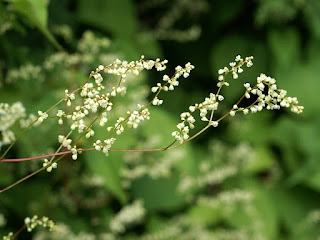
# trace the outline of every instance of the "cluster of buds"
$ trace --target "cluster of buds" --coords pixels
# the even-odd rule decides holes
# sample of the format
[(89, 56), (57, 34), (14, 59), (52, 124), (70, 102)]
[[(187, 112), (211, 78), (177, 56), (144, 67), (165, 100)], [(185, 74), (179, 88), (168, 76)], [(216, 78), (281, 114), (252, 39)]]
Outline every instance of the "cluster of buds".
[(56, 230), (56, 226), (52, 220), (51, 220), (47, 217), (38, 218), (38, 217), (39, 216), (35, 215), (31, 218), (29, 217), (25, 218), (25, 220), (24, 221), (27, 228), (27, 231), (30, 232), (35, 228), (38, 226), (41, 226), (49, 229), (49, 231), (53, 231)]
[(50, 172), (55, 168), (57, 168), (57, 163), (55, 162), (51, 163), (47, 160), (49, 159), (44, 159), (43, 166), (44, 167), (46, 167), (46, 171), (49, 172)]
[[(242, 112), (246, 115), (250, 111), (254, 113), (261, 111), (265, 108), (269, 110), (280, 109), (280, 107), (291, 107), (291, 111), (295, 113), (300, 113), (304, 110), (303, 106), (299, 106), (297, 98), (288, 97), (286, 96), (287, 92), (285, 90), (279, 89), (276, 84), (276, 80), (263, 74), (261, 74), (257, 79), (257, 84), (252, 88), (249, 83), (245, 83), (244, 86), (246, 90), (243, 97), (239, 100), (237, 104), (234, 104), (228, 115), (233, 116), (238, 112)], [(209, 95), (202, 103), (193, 105), (189, 107), (189, 112), (185, 112), (181, 114), (181, 118), (182, 122), (177, 125), (178, 130), (173, 132), (172, 135), (180, 144), (189, 139), (189, 132), (194, 126), (195, 119), (192, 115), (196, 110), (200, 110), (200, 117), (202, 121), (208, 122), (209, 126), (217, 127), (220, 120), (213, 120), (214, 113), (218, 109), (219, 103), (225, 99), (220, 93), (223, 86), (229, 86), (229, 82), (226, 81), (226, 76), (231, 72), (233, 79), (238, 79), (239, 74), (243, 72), (243, 66), (251, 67), (253, 64), (253, 57), (246, 57), (244, 60), (239, 54), (235, 59), (235, 61), (228, 64), (232, 68), (225, 67), (218, 70), (218, 90), (216, 94), (210, 93)], [(249, 99), (251, 95), (256, 95), (257, 97), (256, 101), (249, 106), (245, 107), (239, 107), (238, 105), (244, 97)], [(208, 113), (210, 113), (210, 117), (207, 117)]]

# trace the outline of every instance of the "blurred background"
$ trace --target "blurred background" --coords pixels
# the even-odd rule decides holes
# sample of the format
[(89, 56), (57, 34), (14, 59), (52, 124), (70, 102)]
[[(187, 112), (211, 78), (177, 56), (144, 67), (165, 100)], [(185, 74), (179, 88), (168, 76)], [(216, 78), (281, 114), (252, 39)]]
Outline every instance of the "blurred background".
[[(217, 117), (227, 112), (244, 92), (243, 83), (254, 83), (261, 72), (277, 79), (278, 87), (288, 90), (288, 95), (297, 97), (306, 110), (300, 115), (295, 115), (288, 110), (266, 111), (257, 114), (237, 115), (221, 121), (218, 128), (210, 129), (189, 143), (169, 152), (129, 153), (111, 153), (109, 157), (97, 152), (82, 153), (76, 162), (67, 155), (51, 173), (42, 172), (0, 195), (0, 237), (16, 231), (24, 224), (25, 216), (47, 216), (59, 225), (60, 234), (39, 227), (31, 233), (22, 232), (18, 239), (97, 239), (101, 240), (122, 239), (280, 239), (296, 240), (320, 239), (319, 223), (320, 219), (320, 108), (318, 90), (320, 86), (319, 76), (320, 62), (320, 0), (240, 0), (236, 1), (202, 0), (90, 0), (50, 0), (0, 0), (0, 102), (12, 105), (20, 101), (26, 111), (13, 114), (14, 122), (5, 127), (5, 112), (0, 112), (1, 155), (11, 141), (4, 138), (8, 131), (17, 136), (24, 125), (23, 119), (40, 110), (44, 111), (64, 97), (64, 89), (76, 89), (86, 81), (90, 72), (100, 64), (108, 65), (118, 58), (122, 60), (138, 60), (142, 54), (147, 59), (168, 59), (167, 75), (173, 74), (175, 66), (191, 62), (195, 67), (188, 79), (182, 79), (175, 91), (159, 96), (165, 101), (161, 107), (150, 108), (151, 118), (135, 131), (128, 130), (118, 138), (114, 148), (133, 149), (165, 147), (173, 141), (171, 133), (180, 121), (180, 113), (188, 110), (189, 106), (203, 101), (209, 94), (217, 91), (217, 70), (228, 65), (239, 54), (243, 57), (254, 55), (253, 67), (244, 71), (237, 80), (230, 80), (230, 87), (223, 89), (222, 94), (225, 98), (218, 111)], [(53, 153), (58, 146), (57, 136), (67, 131), (65, 126), (60, 127), (55, 120), (48, 119), (41, 126), (30, 129), (7, 154), (6, 158), (21, 158)], [(146, 104), (152, 97), (150, 88), (162, 80), (162, 74), (155, 71), (145, 71), (137, 77), (131, 76), (127, 83), (128, 93), (125, 98), (117, 98), (110, 122), (115, 121), (138, 103)], [(41, 160), (19, 163), (0, 163), (0, 185), (1, 189), (43, 166)], [(79, 141), (79, 147), (91, 147), (94, 140)], [(97, 131), (94, 138), (103, 138), (107, 132)], [(195, 132), (205, 126), (197, 119)], [(114, 79), (105, 75), (105, 81), (111, 84)]]

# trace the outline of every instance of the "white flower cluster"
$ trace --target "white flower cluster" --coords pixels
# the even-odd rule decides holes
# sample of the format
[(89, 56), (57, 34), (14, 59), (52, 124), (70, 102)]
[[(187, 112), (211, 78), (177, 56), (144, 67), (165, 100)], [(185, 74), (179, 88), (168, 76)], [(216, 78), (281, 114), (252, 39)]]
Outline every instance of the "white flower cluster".
[[(218, 109), (219, 103), (225, 99), (220, 93), (222, 86), (229, 86), (229, 84), (226, 80), (226, 76), (231, 72), (233, 79), (238, 79), (239, 74), (243, 72), (243, 66), (251, 67), (253, 64), (253, 57), (251, 56), (244, 59), (239, 55), (236, 57), (234, 62), (230, 62), (229, 64), (231, 68), (225, 67), (218, 70), (219, 77), (218, 78), (218, 90), (216, 94), (211, 93), (202, 103), (193, 105), (189, 107), (189, 112), (185, 112), (180, 115), (182, 122), (177, 125), (178, 130), (173, 132), (172, 131), (172, 136), (181, 144), (189, 138), (189, 131), (194, 128), (195, 119), (192, 115), (196, 110), (200, 110), (200, 117), (202, 121), (210, 122), (208, 124), (214, 127), (218, 126), (220, 119), (216, 121), (212, 120), (214, 112)], [(276, 80), (263, 74), (261, 74), (257, 79), (257, 84), (252, 88), (249, 83), (245, 83), (244, 86), (246, 90), (244, 97), (248, 98), (252, 95), (257, 95), (257, 100), (249, 106), (244, 108), (234, 104), (229, 114), (231, 116), (235, 116), (236, 112), (242, 112), (246, 115), (250, 111), (254, 113), (261, 111), (265, 108), (269, 110), (278, 109), (281, 107), (291, 107), (291, 111), (295, 113), (301, 113), (305, 107), (299, 106), (297, 98), (287, 97), (287, 91), (277, 88)], [(158, 83), (157, 87), (153, 87), (151, 91), (156, 92), (162, 85)], [(209, 112), (211, 114), (210, 118), (206, 117)], [(168, 80), (168, 78), (165, 74), (164, 79)], [(237, 102), (240, 103), (243, 97)], [(158, 98), (155, 103), (159, 103)]]
[(101, 37), (95, 34), (91, 31), (86, 31), (82, 36), (78, 44), (76, 53), (57, 52), (47, 57), (40, 68), (47, 70), (51, 72), (56, 68), (60, 66), (64, 66), (65, 70), (61, 72), (63, 76), (69, 73), (68, 69), (69, 69), (82, 68), (83, 65), (87, 66), (95, 63), (98, 58), (101, 62), (101, 58), (106, 58), (108, 57), (114, 59), (114, 55), (110, 53), (106, 53), (106, 49), (110, 46), (110, 40), (107, 38)]
[(145, 161), (145, 153), (141, 152), (135, 152), (137, 160), (129, 159), (132, 157), (133, 153), (128, 154), (125, 156), (126, 166), (121, 169), (121, 177), (123, 180), (123, 187), (129, 187), (134, 180), (140, 178), (144, 176), (148, 176), (153, 179), (157, 179), (163, 177), (169, 177), (173, 170), (177, 165), (178, 162), (183, 160), (186, 155), (184, 151), (180, 149), (172, 149), (171, 151), (165, 154), (162, 158), (148, 156), (148, 161)]
[(201, 111), (200, 112), (200, 116), (201, 120), (207, 122), (208, 120), (213, 127), (217, 127), (219, 122), (210, 120), (207, 118), (207, 114), (210, 112), (217, 110), (220, 101), (224, 99), (222, 95), (216, 95), (212, 93), (210, 93), (209, 97), (205, 98), (205, 99), (202, 103), (193, 105), (189, 107), (189, 112), (185, 112), (180, 115), (182, 122), (177, 125), (178, 131), (173, 131), (172, 136), (180, 143), (182, 143), (189, 138), (189, 128), (193, 129), (194, 127), (195, 118), (191, 115), (197, 110)]
[(114, 238), (106, 238), (101, 234), (92, 233), (84, 232), (79, 232), (75, 233), (71, 230), (69, 225), (61, 224), (63, 223), (58, 223), (57, 225), (56, 223), (56, 228), (60, 230), (51, 232), (45, 231), (45, 229), (40, 229), (36, 231), (33, 235), (33, 239), (36, 240), (46, 240), (50, 239), (59, 240), (98, 240), (96, 239), (103, 240), (117, 240)]
[(36, 227), (38, 226), (42, 226), (49, 229), (49, 231), (54, 231), (56, 226), (55, 226), (54, 222), (47, 217), (38, 218), (37, 214), (36, 216), (35, 214), (32, 218), (28, 217), (25, 218), (24, 222), (27, 228), (27, 231), (30, 232)]
[(184, 122), (177, 124), (177, 129), (178, 127), (179, 131), (176, 131), (172, 132), (172, 136), (175, 137), (176, 140), (180, 142), (178, 143), (182, 143), (189, 138), (189, 127), (184, 124)]
[[(193, 116), (191, 116), (196, 110), (200, 110), (200, 117), (202, 121), (209, 122), (210, 126), (217, 127), (219, 123), (218, 121), (213, 121), (212, 118), (213, 114), (218, 108), (220, 102), (224, 100), (224, 97), (220, 94), (220, 89), (224, 86), (229, 86), (229, 82), (226, 82), (226, 78), (227, 74), (232, 73), (234, 79), (237, 79), (239, 74), (243, 72), (243, 65), (247, 64), (247, 67), (251, 67), (253, 65), (252, 61), (253, 57), (246, 57), (244, 61), (239, 54), (235, 59), (235, 62), (230, 62), (230, 70), (227, 66), (218, 71), (219, 77), (218, 76), (219, 81), (217, 85), (219, 88), (216, 94), (210, 93), (209, 97), (205, 98), (205, 99), (202, 103), (193, 105), (189, 107), (189, 112), (181, 113), (181, 118), (182, 122), (177, 125), (178, 131), (173, 131), (172, 135), (180, 144), (187, 140), (190, 136), (189, 135), (189, 128), (194, 128), (194, 124), (195, 120)], [(208, 119), (207, 114), (211, 113), (210, 119)], [(188, 71), (185, 76), (188, 77)], [(155, 87), (153, 90), (157, 90)]]
[(72, 141), (73, 140), (66, 138), (68, 137), (62, 136), (64, 135), (59, 135), (58, 137), (58, 141), (61, 145), (69, 150), (73, 147), (71, 145)]
[(25, 109), (21, 103), (20, 102), (16, 102), (18, 103), (14, 103), (11, 107), (9, 104), (5, 103), (0, 103), (0, 131), (3, 131), (8, 129), (20, 118), (24, 117), (25, 115)]
[(122, 61), (118, 59), (112, 64), (106, 67), (105, 67), (104, 71), (107, 73), (115, 75), (120, 76), (122, 77), (121, 81), (124, 82), (126, 77), (127, 72), (128, 73), (132, 73), (135, 75), (139, 75), (139, 74), (143, 69), (150, 70), (154, 67), (155, 67), (157, 71), (162, 71), (166, 69), (167, 60), (165, 60), (161, 61), (158, 57), (156, 60), (144, 60), (144, 56), (142, 55), (140, 60), (136, 61), (126, 62), (128, 61)]
[(111, 127), (111, 126), (106, 129), (110, 132), (113, 128), (115, 131), (116, 135), (119, 135), (123, 133), (124, 131), (124, 126), (121, 124), (123, 123), (127, 120), (126, 119), (122, 117), (119, 117), (119, 118), (114, 126), (115, 127)]
[[(208, 1), (204, 0), (192, 1), (194, 0), (186, 0), (182, 1), (171, 1), (165, 8), (159, 19), (152, 30), (150, 29), (153, 36), (154, 37), (159, 40), (173, 41), (176, 42), (188, 42), (196, 40), (201, 36), (201, 32), (202, 30), (200, 26), (196, 24), (192, 24), (193, 21), (188, 21), (187, 25), (183, 29), (179, 28), (177, 22), (183, 21), (183, 18), (189, 13), (193, 16), (200, 16), (206, 12), (209, 7)], [(141, 2), (141, 9), (149, 13), (153, 12), (152, 9), (158, 8), (160, 1), (151, 1), (146, 4)]]
[(44, 120), (48, 118), (48, 114), (46, 112), (38, 111), (38, 115), (39, 115), (38, 119), (38, 123), (42, 123)]
[[(229, 83), (225, 81), (226, 76), (228, 73), (232, 73), (234, 79), (237, 79), (239, 74), (243, 72), (242, 66), (245, 64), (249, 67), (253, 65), (252, 61), (253, 57), (247, 57), (244, 61), (239, 54), (234, 61), (229, 64), (231, 68), (225, 67), (217, 72), (219, 73), (219, 82), (217, 85), (219, 88), (217, 94), (210, 93), (209, 97), (205, 98), (205, 99), (202, 103), (193, 105), (189, 107), (190, 112), (182, 114), (192, 114), (196, 110), (200, 110), (200, 116), (202, 121), (208, 121), (211, 126), (216, 127), (219, 125), (218, 121), (212, 121), (211, 116), (209, 121), (207, 117), (208, 112), (213, 113), (218, 108), (219, 102), (224, 100), (223, 96), (219, 94), (220, 90), (222, 86), (229, 86)], [(189, 126), (184, 126), (186, 122), (190, 123), (181, 116), (182, 123), (179, 123), (177, 126), (179, 130), (172, 133), (172, 134), (179, 143), (182, 143), (189, 138)], [(194, 128), (193, 121), (190, 128)]]
[(198, 203), (210, 206), (212, 208), (218, 208), (225, 207), (230, 208), (231, 205), (236, 205), (236, 204), (241, 202), (242, 203), (250, 202), (253, 198), (253, 194), (247, 191), (242, 190), (238, 189), (233, 189), (235, 190), (224, 191), (220, 193), (216, 196), (215, 197), (211, 197), (203, 196), (198, 199)]
[(198, 167), (199, 169), (199, 175), (195, 176), (187, 175), (182, 178), (178, 186), (178, 190), (181, 192), (187, 192), (191, 189), (196, 188), (200, 188), (214, 185), (219, 184), (228, 178), (232, 177), (237, 174), (240, 166), (244, 166), (255, 158), (252, 153), (252, 149), (245, 143), (241, 143), (234, 147), (229, 146), (224, 144), (220, 141), (215, 140), (209, 144), (210, 158), (205, 160), (201, 161)]
[(143, 206), (143, 202), (138, 200), (129, 205), (126, 206), (122, 209), (121, 209), (119, 213), (113, 218), (112, 219), (110, 223), (110, 228), (112, 232), (117, 233), (121, 233), (125, 232), (128, 227), (134, 224), (136, 224), (142, 221), (145, 215), (146, 211)]
[(10, 130), (4, 130), (6, 131), (1, 131), (0, 134), (1, 132), (0, 148), (0, 150), (2, 146), (7, 145), (11, 143), (15, 140), (15, 136), (13, 132)]
[(108, 38), (104, 38), (96, 35), (91, 31), (85, 31), (78, 45), (78, 48), (80, 52), (85, 53), (90, 53), (89, 56), (93, 56), (99, 54), (104, 49), (108, 48), (111, 44), (110, 40)]
[(0, 103), (0, 150), (3, 145), (5, 145), (10, 144), (15, 138), (14, 133), (10, 130), (9, 129), (15, 124), (17, 120), (22, 118), (25, 117), (25, 109), (21, 103), (20, 102), (16, 102), (10, 106), (9, 104), (5, 103)]
[(107, 157), (109, 153), (109, 149), (110, 150), (113, 143), (115, 142), (116, 138), (108, 138), (110, 139), (106, 139), (102, 142), (101, 140), (98, 140), (94, 143), (93, 144), (94, 148), (98, 151), (102, 151)]
[(47, 160), (49, 159), (44, 159), (43, 166), (43, 167), (47, 167), (46, 170), (47, 172), (51, 172), (54, 168), (57, 168), (57, 163), (56, 162), (52, 163), (48, 168), (47, 166), (51, 163)]
[(207, 172), (196, 178), (189, 176), (183, 178), (178, 187), (179, 192), (186, 192), (196, 186), (201, 188), (202, 187), (209, 185), (213, 185), (218, 184), (222, 182), (226, 179), (233, 176), (237, 173), (237, 168), (236, 166), (226, 165)]
[(252, 238), (243, 238), (238, 234), (231, 234), (235, 231), (227, 230), (229, 234), (221, 237), (215, 238), (217, 232), (221, 232), (221, 229), (214, 230), (211, 228), (209, 228), (204, 224), (199, 223), (198, 221), (192, 218), (189, 218), (184, 215), (180, 215), (168, 220), (166, 224), (160, 229), (144, 235), (138, 239), (145, 240), (157, 240), (172, 239), (183, 240), (187, 239), (189, 240), (193, 239), (202, 240), (207, 240), (211, 239), (218, 240), (229, 240), (233, 239), (242, 240), (247, 240)]
[(67, 88), (65, 91), (65, 101), (67, 102), (67, 106), (71, 106), (71, 101), (75, 99), (75, 97), (74, 93), (70, 93), (70, 95)]
[(258, 98), (249, 106), (245, 108), (241, 108), (236, 105), (235, 104), (230, 112), (230, 115), (233, 116), (238, 112), (242, 112), (246, 114), (250, 111), (253, 113), (260, 112), (265, 108), (268, 110), (273, 110), (280, 109), (282, 106), (287, 108), (291, 107), (291, 111), (298, 114), (303, 111), (304, 107), (298, 105), (298, 101), (296, 97), (287, 97), (287, 91), (282, 89), (278, 89), (275, 79), (265, 75), (266, 74), (261, 74), (257, 79), (256, 85), (252, 87), (249, 83), (245, 83), (244, 86), (246, 88), (245, 97), (249, 99), (253, 95)]
[(53, 25), (52, 30), (55, 34), (56, 35), (62, 37), (66, 42), (71, 43), (71, 42), (73, 38), (73, 33), (71, 27), (65, 24), (61, 24), (63, 25)]
[[(163, 80), (165, 83), (163, 86), (161, 83), (157, 83), (157, 86), (151, 88), (151, 91), (154, 93), (158, 92), (158, 94), (161, 90), (168, 91), (173, 91), (175, 87), (176, 87), (180, 84), (179, 83), (178, 79), (182, 76), (187, 79), (192, 69), (193, 71), (194, 67), (189, 61), (187, 64), (186, 63), (184, 68), (180, 67), (182, 66), (178, 66), (175, 68), (175, 72), (174, 74), (171, 78), (167, 75), (165, 75), (163, 76)], [(157, 95), (153, 100), (152, 104), (155, 105), (161, 105), (163, 102), (163, 100), (158, 99)]]
[(58, 230), (59, 231), (48, 232), (50, 231), (45, 231), (45, 229), (40, 229), (36, 231), (33, 235), (33, 239), (36, 240), (49, 240), (47, 239), (54, 240), (95, 240), (99, 239), (100, 240), (117, 240), (114, 238), (103, 238), (105, 237), (101, 235), (103, 234), (90, 233), (81, 231), (82, 232), (74, 233), (70, 228), (70, 226), (63, 224), (59, 223), (55, 225)]
[(149, 120), (150, 118), (150, 113), (148, 109), (143, 106), (139, 104), (138, 107), (138, 109), (142, 111), (138, 111), (128, 112), (127, 113), (129, 116), (127, 124), (129, 128), (137, 128), (140, 122), (146, 120), (144, 119)]
[[(154, 33), (156, 38), (160, 40), (165, 40), (181, 42), (188, 42), (196, 40), (200, 37), (202, 29), (197, 25), (192, 25), (187, 29), (183, 30), (173, 29), (164, 29), (162, 28), (156, 29), (155, 33)], [(197, 2), (193, 2), (193, 4), (195, 4), (199, 1), (195, 1)], [(176, 8), (174, 9), (178, 9), (180, 8)]]
[(185, 157), (185, 152), (180, 150), (181, 149), (174, 149), (167, 154), (161, 159), (157, 159), (153, 166), (149, 167), (147, 167), (147, 173), (151, 178), (156, 179), (162, 177), (169, 177), (172, 172), (174, 168), (175, 167), (176, 167), (178, 162), (183, 160)]
[(242, 68), (245, 63), (247, 67), (251, 67), (253, 64), (252, 59), (253, 61), (253, 57), (252, 56), (248, 57), (245, 58), (245, 60), (239, 55), (235, 57), (235, 62), (230, 62), (229, 65), (232, 68), (225, 67), (219, 70), (218, 72), (219, 76), (218, 78), (219, 82), (217, 85), (220, 89), (223, 85), (228, 86), (229, 86), (229, 83), (225, 81), (226, 77), (227, 74), (232, 73), (233, 79), (238, 79), (239, 75), (237, 75), (243, 72), (243, 68)]
[(167, 226), (164, 229), (158, 230), (154, 232), (146, 234), (141, 237), (141, 240), (153, 240), (172, 239), (182, 239), (180, 238), (183, 231), (182, 228), (179, 223), (175, 222), (170, 223), (165, 225)]
[(29, 81), (31, 80), (42, 81), (44, 80), (44, 76), (41, 69), (41, 66), (33, 65), (29, 63), (28, 64), (20, 66), (19, 68), (9, 70), (8, 75), (6, 81), (10, 83), (16, 82), (19, 81)]

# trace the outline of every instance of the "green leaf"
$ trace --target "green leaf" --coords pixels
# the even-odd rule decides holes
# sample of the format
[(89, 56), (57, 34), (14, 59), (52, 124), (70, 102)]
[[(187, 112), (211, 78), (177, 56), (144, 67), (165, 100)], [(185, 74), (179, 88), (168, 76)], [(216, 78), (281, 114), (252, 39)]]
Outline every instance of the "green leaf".
[[(86, 163), (93, 174), (100, 176), (104, 180), (105, 186), (108, 190), (116, 196), (119, 201), (123, 204), (127, 201), (126, 195), (121, 183), (120, 171), (121, 171), (123, 164), (123, 155), (126, 153), (118, 152), (109, 152), (109, 156), (106, 157), (102, 152), (93, 151), (85, 152), (86, 159)], [(113, 148), (128, 149), (132, 149), (135, 142), (135, 138), (130, 129), (126, 131), (126, 132), (119, 136), (118, 135), (115, 144), (114, 142)], [(95, 138), (102, 140), (106, 138), (108, 133), (107, 131), (99, 128), (95, 132)]]
[(263, 24), (271, 23), (282, 24), (289, 21), (294, 18), (298, 11), (300, 6), (303, 1), (285, 0), (267, 0), (269, 1), (260, 0), (260, 5), (259, 3), (258, 9), (255, 13), (255, 18), (256, 22), (260, 25), (265, 25)]
[(244, 0), (232, 1), (234, 0), (226, 0), (222, 1), (216, 1), (214, 4), (214, 8), (211, 10), (214, 11), (210, 15), (212, 23), (211, 26), (216, 26), (223, 29), (226, 25), (232, 23), (230, 22), (235, 21), (246, 7), (246, 1)]
[[(27, 215), (35, 214), (35, 212), (40, 215), (47, 215), (45, 214), (48, 210), (48, 201), (51, 197), (51, 190), (49, 186), (48, 182), (41, 180), (39, 177), (37, 181), (32, 181), (28, 185), (26, 182), (22, 183), (11, 189), (1, 196), (0, 203), (8, 209), (10, 209), (11, 214), (17, 216), (24, 217)], [(40, 199), (39, 194), (43, 195)]]
[(245, 165), (244, 163), (243, 169), (244, 173), (257, 173), (270, 168), (273, 164), (275, 158), (274, 155), (271, 150), (267, 145), (256, 145), (258, 146), (253, 146), (254, 161), (247, 161)]
[[(241, 184), (241, 189), (249, 191), (253, 194), (253, 199), (250, 205), (252, 207), (250, 211), (246, 208), (239, 208), (230, 216), (229, 221), (234, 227), (239, 227), (241, 228), (251, 226), (253, 231), (259, 231), (259, 235), (261, 235), (270, 240), (277, 239), (278, 231), (278, 217), (277, 212), (275, 206), (277, 203), (273, 197), (273, 192), (269, 188), (264, 185), (260, 184), (252, 179), (245, 179)], [(254, 229), (254, 226), (259, 226), (258, 229)], [(237, 183), (237, 187), (239, 187), (239, 183)]]
[[(132, 187), (134, 198), (142, 198), (147, 209), (160, 210), (169, 210), (174, 209), (182, 205), (186, 202), (186, 196), (177, 192), (177, 187), (181, 178), (179, 172), (194, 175), (198, 172), (197, 161), (200, 161), (200, 158), (197, 159), (197, 153), (194, 153), (189, 143), (185, 145), (178, 147), (184, 151), (184, 158), (177, 163), (177, 167), (179, 171), (175, 171), (167, 178), (152, 179), (148, 177), (140, 178), (133, 182)], [(162, 145), (154, 147), (157, 148), (165, 147), (172, 143), (174, 139), (171, 135), (172, 131), (176, 130), (176, 125), (179, 118), (176, 120), (168, 113), (163, 110), (156, 108), (150, 109), (151, 117), (149, 121), (145, 122), (141, 130), (143, 135), (147, 137), (157, 137)], [(163, 152), (163, 157), (165, 157), (167, 153)]]
[[(126, 153), (118, 152), (109, 152), (109, 156), (106, 157), (102, 152), (92, 151), (86, 153), (86, 162), (88, 166), (92, 173), (97, 175), (103, 178), (106, 188), (114, 194), (123, 205), (126, 202), (127, 198), (121, 183), (120, 171), (121, 171), (123, 164), (123, 155)], [(133, 133), (128, 130), (120, 136), (117, 136), (116, 142), (114, 143), (113, 148), (126, 149), (132, 149), (136, 140)], [(97, 139), (101, 140), (106, 138), (107, 132), (100, 129), (95, 131)]]
[(309, 0), (304, 2), (306, 2), (306, 4), (304, 8), (303, 7), (304, 14), (304, 18), (305, 18), (307, 22), (306, 26), (310, 28), (313, 33), (317, 38), (318, 39), (320, 39), (320, 2), (317, 0)]
[(119, 175), (122, 165), (122, 161), (121, 154), (117, 153), (111, 153), (113, 156), (106, 157), (103, 153), (95, 151), (85, 152), (86, 163), (89, 168), (93, 174), (101, 177), (104, 181), (106, 188), (116, 196), (120, 202), (124, 204), (126, 201), (126, 196), (121, 184), (121, 180)]
[[(279, 184), (272, 190), (272, 195), (275, 203), (274, 206), (276, 208), (280, 218), (284, 225), (284, 227), (287, 231), (293, 235), (300, 232), (298, 230), (303, 230), (301, 224), (305, 219), (307, 215), (310, 211), (318, 208), (320, 199), (319, 195), (305, 188), (297, 187), (288, 190), (286, 186)], [(287, 239), (295, 239), (299, 240), (302, 238), (296, 238), (290, 237)], [(313, 238), (305, 238), (308, 239), (315, 239)]]
[(228, 135), (232, 137), (232, 138), (236, 143), (240, 142), (247, 141), (257, 146), (263, 146), (269, 141), (272, 134), (270, 123), (272, 120), (272, 113), (266, 110), (255, 114), (239, 115), (233, 121), (228, 129)]
[(62, 48), (51, 33), (49, 31), (47, 27), (47, 19), (48, 15), (47, 10), (49, 2), (49, 0), (40, 0), (36, 1), (30, 0), (8, 0), (13, 6), (15, 10), (21, 14), (28, 19), (30, 23), (39, 29), (58, 50), (62, 50)]
[(140, 32), (137, 40), (137, 44), (142, 53), (147, 56), (151, 58), (160, 58), (162, 59), (163, 54), (159, 43), (152, 34), (151, 32)]
[(300, 47), (300, 40), (299, 35), (296, 29), (292, 28), (283, 29), (279, 30), (273, 29), (268, 33), (268, 41), (271, 51), (273, 55), (273, 59), (272, 64), (275, 69), (281, 69), (284, 71), (289, 71), (292, 67), (299, 59), (300, 51), (299, 53)]
[[(319, 159), (320, 155), (320, 137), (318, 133), (320, 132), (320, 118), (316, 118), (313, 122), (309, 122), (307, 123), (301, 122), (298, 124), (292, 120), (288, 120), (280, 122), (277, 129), (279, 134), (275, 139), (281, 146), (286, 146), (286, 148), (282, 147), (285, 154), (286, 159), (291, 159), (291, 164), (294, 160), (294, 168), (290, 168), (293, 170), (292, 175), (289, 180), (290, 184), (304, 183), (320, 192), (320, 177), (319, 173), (320, 169)], [(296, 131), (292, 131), (293, 128)]]
[(219, 211), (219, 210), (214, 209), (211, 207), (203, 205), (195, 205), (188, 210), (188, 217), (193, 221), (196, 223), (203, 225), (211, 225), (217, 223), (222, 217), (220, 212)]
[(183, 195), (177, 192), (177, 186), (179, 182), (179, 176), (180, 175), (176, 174), (166, 178), (152, 179), (148, 177), (143, 177), (133, 182), (132, 187), (132, 192), (134, 199), (142, 199), (147, 210), (172, 210), (176, 209), (186, 203), (186, 197)]
[(89, 1), (85, 0), (81, 0), (78, 4), (77, 13), (78, 16), (81, 21), (109, 32), (116, 37), (122, 37), (127, 39), (133, 36), (136, 31), (137, 25), (137, 20), (136, 14), (134, 10), (135, 8), (131, 0), (120, 0), (116, 1), (112, 0), (93, 0)]
[(296, 123), (295, 121), (287, 118), (288, 117), (283, 117), (278, 120), (273, 129), (272, 132), (277, 133), (272, 136), (272, 140), (274, 144), (280, 148), (283, 160), (284, 169), (290, 172), (293, 172), (299, 168), (301, 163), (300, 163), (302, 159), (298, 156), (296, 150), (300, 148), (298, 141), (299, 137), (297, 131), (302, 126)]
[[(9, 171), (9, 167), (5, 166), (4, 166), (0, 168), (0, 186), (7, 186), (13, 182), (13, 177), (12, 172)], [(3, 147), (4, 149), (6, 148), (4, 147)]]

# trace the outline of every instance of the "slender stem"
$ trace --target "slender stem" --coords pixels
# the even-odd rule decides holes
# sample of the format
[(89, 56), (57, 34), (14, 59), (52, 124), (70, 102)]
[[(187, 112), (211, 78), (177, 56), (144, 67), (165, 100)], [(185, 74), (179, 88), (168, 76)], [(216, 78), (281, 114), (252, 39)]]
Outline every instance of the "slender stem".
[[(51, 157), (55, 156), (64, 155), (72, 153), (72, 151), (70, 150), (67, 151), (54, 153), (52, 154), (43, 155), (39, 156), (26, 158), (12, 159), (1, 159), (0, 162), (18, 162), (34, 160), (39, 159)], [(90, 151), (95, 149), (93, 148), (90, 148), (86, 149), (78, 149), (78, 151)]]
[(52, 110), (52, 109), (58, 105), (62, 102), (64, 101), (64, 99), (60, 99), (60, 100), (47, 110), (46, 113), (47, 113)]
[(2, 159), (3, 159), (9, 151), (18, 140), (25, 132), (33, 126), (33, 125), (38, 119), (34, 121), (27, 127), (22, 131), (20, 133), (17, 137), (10, 145), (3, 154), (0, 158), (0, 162), (1, 160)]
[(190, 141), (198, 136), (211, 126), (209, 123), (208, 125), (201, 130), (185, 141), (176, 145), (172, 145), (177, 141), (172, 142), (171, 144), (166, 147), (162, 148), (146, 149), (111, 149), (108, 151), (123, 152), (143, 152), (160, 151), (164, 151), (173, 149), (178, 147)]
[(2, 193), (8, 190), (18, 184), (31, 177), (38, 173), (47, 168), (47, 166), (45, 167), (43, 167), (39, 169), (24, 177), (10, 185), (5, 188), (1, 190), (0, 189), (0, 193)]
[[(35, 120), (28, 126), (22, 131), (20, 133), (16, 138), (10, 145), (3, 154), (0, 158), (0, 161), (4, 158), (9, 151), (13, 146), (27, 130), (28, 130), (39, 120), (37, 119)], [(60, 100), (46, 111), (46, 113), (52, 110), (52, 109), (63, 101), (63, 99)]]
[(175, 142), (176, 144), (176, 140), (175, 140), (165, 148), (165, 150), (169, 149)]
[(12, 237), (11, 239), (13, 240), (14, 239), (26, 228), (26, 225), (23, 225)]
[(33, 157), (26, 158), (12, 159), (1, 159), (0, 161), (3, 162), (18, 162), (34, 160), (44, 158), (55, 156), (71, 153), (71, 151), (64, 151), (66, 152), (61, 152), (52, 154), (44, 155)]

